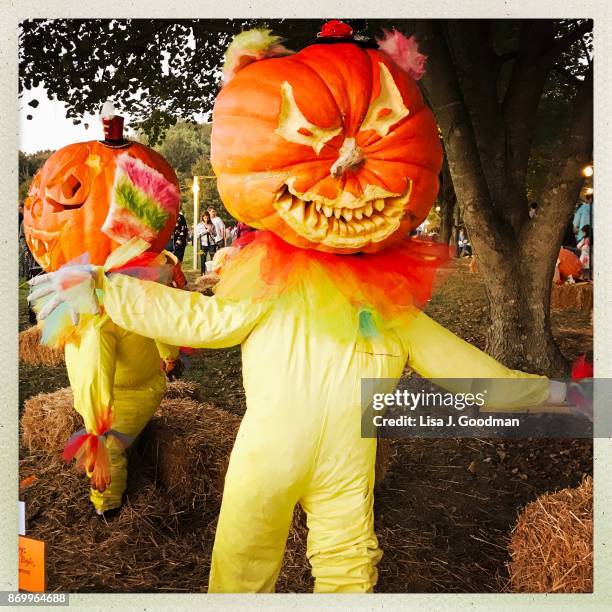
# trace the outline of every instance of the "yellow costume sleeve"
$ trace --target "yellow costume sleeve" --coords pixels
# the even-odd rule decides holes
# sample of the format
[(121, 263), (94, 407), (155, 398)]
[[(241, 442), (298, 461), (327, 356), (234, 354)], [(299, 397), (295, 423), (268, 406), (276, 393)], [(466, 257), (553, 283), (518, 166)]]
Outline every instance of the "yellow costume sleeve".
[(104, 307), (111, 318), (119, 327), (170, 345), (198, 348), (224, 348), (242, 343), (258, 321), (269, 307), (263, 303), (225, 301), (215, 297), (208, 297), (199, 293), (170, 288), (155, 282), (139, 280), (126, 275), (116, 274), (103, 280), (104, 294)]
[(67, 343), (65, 350), (67, 368), (74, 397), (75, 407), (84, 419), (85, 426), (88, 432), (93, 432), (96, 428), (96, 418), (100, 416), (101, 410), (113, 405), (114, 398), (113, 394), (116, 360), (115, 352), (116, 344), (116, 330), (115, 326), (108, 316), (92, 317), (86, 328), (81, 332), (79, 344)]
[[(485, 353), (467, 342), (459, 338), (421, 312), (401, 333), (409, 356), (408, 363), (411, 368), (426, 379), (443, 379), (434, 381), (451, 392), (471, 393), (482, 390), (483, 385), (487, 390), (485, 409), (511, 410), (517, 408), (538, 406), (549, 399), (550, 389), (550, 382), (548, 378), (507, 368)], [(481, 383), (477, 379), (489, 379)]]

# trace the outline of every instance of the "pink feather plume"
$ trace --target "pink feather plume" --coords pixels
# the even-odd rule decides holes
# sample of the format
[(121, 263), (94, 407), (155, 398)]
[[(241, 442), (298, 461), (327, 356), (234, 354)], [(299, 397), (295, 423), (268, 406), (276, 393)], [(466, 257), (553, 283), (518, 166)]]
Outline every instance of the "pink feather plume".
[(381, 39), (376, 39), (380, 49), (392, 58), (395, 63), (412, 77), (413, 79), (418, 80), (425, 74), (425, 64), (428, 57), (418, 52), (418, 45), (414, 35), (409, 38), (395, 29), (390, 31), (384, 29), (384, 37)]

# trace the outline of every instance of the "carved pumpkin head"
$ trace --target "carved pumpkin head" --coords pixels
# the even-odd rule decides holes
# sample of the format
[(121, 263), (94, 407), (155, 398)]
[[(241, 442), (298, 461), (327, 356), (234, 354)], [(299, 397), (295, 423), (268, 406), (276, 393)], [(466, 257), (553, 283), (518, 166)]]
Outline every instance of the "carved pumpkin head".
[(214, 105), (211, 157), (220, 196), (232, 215), (251, 226), (268, 229), (295, 246), (336, 253), (373, 252), (404, 235), (423, 221), (436, 197), (442, 150), (433, 113), (425, 106), (416, 82), (384, 52), (346, 41), (333, 44), (314, 44), (293, 55), (251, 61), (223, 87)]
[[(166, 161), (152, 149), (138, 143), (125, 141), (117, 148), (96, 140), (67, 146), (52, 154), (34, 178), (24, 205), (24, 228), (28, 247), (43, 269), (50, 272), (87, 252), (92, 264), (103, 264), (110, 252), (121, 245), (121, 231), (128, 226), (133, 236), (137, 233), (152, 243), (152, 250), (161, 251), (167, 242), (175, 224), (178, 207), (178, 183), (175, 173)], [(157, 184), (162, 184), (166, 195), (152, 203), (150, 197), (151, 189)], [(115, 212), (109, 215), (111, 204)], [(137, 185), (146, 183), (142, 190)], [(127, 203), (131, 209), (121, 207)], [(132, 214), (136, 209), (139, 217)]]

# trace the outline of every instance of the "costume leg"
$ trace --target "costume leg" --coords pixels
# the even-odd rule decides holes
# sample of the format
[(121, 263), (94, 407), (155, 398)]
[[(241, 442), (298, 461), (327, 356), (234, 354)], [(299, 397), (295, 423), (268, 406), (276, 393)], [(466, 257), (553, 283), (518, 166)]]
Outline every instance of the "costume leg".
[(295, 504), (300, 495), (298, 491), (301, 466), (296, 466), (291, 455), (286, 451), (291, 445), (279, 435), (273, 436), (275, 430), (256, 418), (250, 419), (248, 409), (239, 431), (231, 457), (226, 477), (222, 504), (214, 543), (208, 593), (273, 592), (280, 568)]
[[(133, 438), (137, 437), (149, 421), (157, 409), (163, 397), (165, 390), (165, 382), (161, 375), (156, 377), (151, 385), (135, 389), (121, 388), (115, 388), (114, 397), (114, 415), (113, 428)], [(111, 483), (103, 493), (90, 489), (90, 499), (97, 510), (106, 511), (120, 507), (127, 482), (128, 464), (125, 450), (119, 446), (114, 438), (110, 437), (107, 442), (110, 465)]]
[(309, 531), (307, 546), (307, 553), (315, 580), (315, 592), (371, 592), (376, 584), (378, 575), (376, 565), (382, 556), (374, 530), (373, 503), (374, 472), (376, 448), (376, 439), (356, 438), (350, 446), (334, 445), (321, 449), (314, 477), (307, 494), (299, 501), (307, 514)]

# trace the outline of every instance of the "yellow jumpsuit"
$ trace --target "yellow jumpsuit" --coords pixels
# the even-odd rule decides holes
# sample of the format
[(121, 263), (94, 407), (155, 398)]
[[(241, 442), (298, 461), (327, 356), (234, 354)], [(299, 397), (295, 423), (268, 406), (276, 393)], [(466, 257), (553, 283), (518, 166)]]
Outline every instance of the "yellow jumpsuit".
[[(119, 328), (105, 313), (90, 318), (80, 332), (80, 343), (66, 343), (65, 357), (68, 374), (74, 397), (74, 407), (83, 418), (86, 430), (90, 432), (95, 431), (96, 414), (102, 407), (113, 406), (113, 429), (133, 438), (139, 434), (157, 410), (166, 390), (166, 378), (160, 367), (160, 359), (174, 359), (179, 350)], [(127, 459), (124, 451), (113, 436), (108, 436), (107, 441), (111, 478), (111, 483), (102, 494), (93, 488), (90, 491), (90, 498), (95, 508), (101, 512), (120, 507), (127, 480)]]
[(295, 504), (299, 503), (306, 512), (309, 530), (307, 552), (315, 580), (315, 592), (371, 592), (377, 580), (376, 564), (382, 555), (373, 528), (373, 494), (376, 439), (361, 437), (360, 387), (362, 378), (399, 378), (406, 363), (425, 377), (533, 378), (523, 389), (523, 403), (536, 405), (546, 400), (549, 392), (548, 379), (509, 370), (476, 348), (458, 338), (420, 312), (405, 325), (389, 329), (372, 338), (364, 338), (358, 331), (358, 312), (338, 320), (338, 325), (354, 332), (341, 340), (324, 329), (324, 303), (316, 300), (317, 285), (309, 296), (297, 293), (275, 301), (232, 300), (183, 292), (119, 275), (108, 279), (98, 278), (97, 284), (104, 287), (106, 310), (115, 323), (134, 332), (169, 344), (213, 348), (241, 345), (247, 408), (231, 455), (213, 552), (208, 592), (274, 592)]

